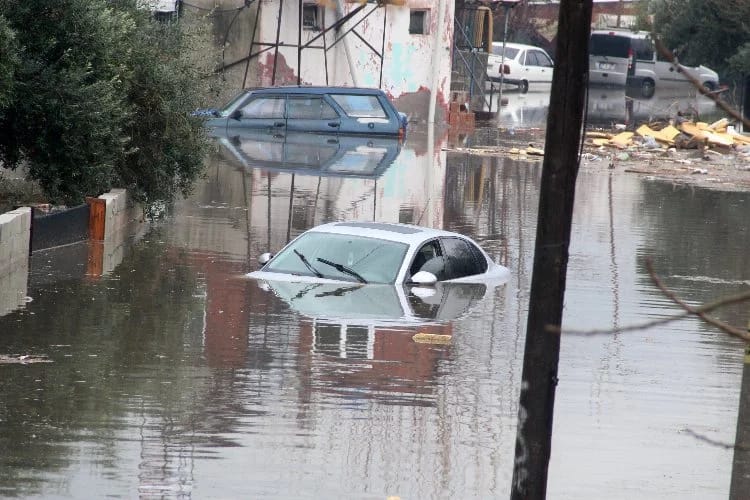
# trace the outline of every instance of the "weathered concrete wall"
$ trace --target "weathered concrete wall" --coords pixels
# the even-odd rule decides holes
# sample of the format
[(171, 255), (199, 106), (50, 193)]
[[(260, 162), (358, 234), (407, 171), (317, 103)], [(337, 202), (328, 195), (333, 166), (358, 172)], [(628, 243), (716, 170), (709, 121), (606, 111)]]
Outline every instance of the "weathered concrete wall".
[[(450, 88), (454, 6), (453, 1), (413, 0), (406, 6), (368, 4), (342, 27), (319, 38), (298, 57), (298, 45), (308, 43), (335, 20), (359, 7), (360, 3), (341, 0), (318, 2), (318, 29), (300, 29), (299, 2), (286, 0), (259, 0), (244, 8), (240, 0), (194, 0), (188, 8), (200, 12), (215, 9), (210, 15), (216, 45), (223, 48), (223, 75), (229, 87), (238, 90), (244, 87), (298, 84), (329, 85), (379, 87), (386, 91), (400, 110), (409, 114), (412, 121), (426, 121), (432, 87), (436, 86), (436, 123), (444, 123), (447, 116)], [(409, 34), (410, 11), (415, 9), (426, 11), (425, 34)], [(266, 50), (247, 62), (253, 35), (255, 36), (254, 54)], [(438, 7), (443, 4), (443, 23), (439, 26)], [(380, 58), (372, 49), (383, 53), (382, 72)], [(259, 12), (260, 16), (256, 30), (254, 21)], [(348, 31), (355, 25), (357, 34)], [(279, 19), (280, 2), (284, 2)]]
[(25, 206), (0, 215), (0, 315), (3, 315), (22, 304), (27, 293), (28, 269), (31, 229), (31, 208)]
[(91, 242), (89, 260), (90, 274), (97, 275), (105, 275), (112, 271), (123, 259), (126, 243), (130, 237), (136, 234), (145, 227), (145, 221), (140, 207), (129, 203), (127, 191), (123, 189), (114, 189), (98, 197), (106, 202), (104, 240), (96, 242)]

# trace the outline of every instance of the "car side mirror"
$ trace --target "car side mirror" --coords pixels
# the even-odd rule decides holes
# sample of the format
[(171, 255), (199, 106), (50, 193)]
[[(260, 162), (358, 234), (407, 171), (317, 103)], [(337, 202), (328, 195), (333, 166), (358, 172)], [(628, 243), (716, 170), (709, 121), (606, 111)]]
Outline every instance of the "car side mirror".
[(436, 284), (438, 280), (435, 275), (427, 271), (419, 271), (411, 277), (410, 282), (414, 284), (431, 286)]
[(273, 254), (268, 252), (261, 254), (258, 258), (258, 260), (259, 264), (264, 265), (268, 262), (273, 258)]
[(241, 119), (243, 115), (241, 110), (239, 108), (231, 113), (229, 117), (232, 119), (238, 120)]

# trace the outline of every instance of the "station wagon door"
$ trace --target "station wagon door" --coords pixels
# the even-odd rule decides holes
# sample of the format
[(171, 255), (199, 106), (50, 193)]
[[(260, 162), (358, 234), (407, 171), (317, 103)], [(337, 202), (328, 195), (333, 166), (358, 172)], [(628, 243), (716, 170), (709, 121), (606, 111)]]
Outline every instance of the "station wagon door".
[(369, 94), (337, 94), (333, 93), (329, 95), (343, 113), (339, 130), (343, 133), (352, 134), (380, 134), (397, 135), (400, 127), (398, 116), (393, 112), (389, 112), (391, 106), (387, 103), (383, 103), (381, 99), (386, 99), (385, 95), (380, 96)]
[(326, 101), (322, 95), (289, 95), (287, 98), (287, 130), (297, 132), (336, 133), (340, 130), (341, 119), (338, 112)]
[(228, 128), (240, 128), (257, 130), (266, 132), (273, 135), (278, 135), (283, 137), (286, 131), (285, 106), (285, 97), (282, 95), (259, 95), (251, 98), (248, 102), (244, 104), (232, 115), (228, 119)]
[(549, 57), (542, 51), (531, 49), (533, 50), (527, 50), (525, 56), (525, 65), (526, 77), (529, 82), (540, 83), (552, 83), (553, 63)]

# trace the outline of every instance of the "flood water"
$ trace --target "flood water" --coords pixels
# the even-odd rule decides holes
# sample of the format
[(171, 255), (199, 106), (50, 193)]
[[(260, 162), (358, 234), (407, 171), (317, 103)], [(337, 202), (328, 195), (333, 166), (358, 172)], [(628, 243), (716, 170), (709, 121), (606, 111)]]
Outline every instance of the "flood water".
[[(301, 149), (236, 140), (220, 143), (193, 195), (171, 207), (166, 218), (141, 228), (107, 266), (92, 266), (92, 250), (87, 243), (34, 254), (21, 280), (24, 301), (0, 311), (0, 354), (46, 356), (49, 363), (0, 364), (0, 497), (45, 498), (270, 498), (423, 499), (507, 497), (510, 491), (541, 166), (536, 162), (445, 152), (456, 137), (413, 132), (391, 162), (388, 144), (359, 144), (341, 154)], [(618, 171), (580, 172), (568, 273), (548, 498), (580, 499), (621, 498), (727, 499), (732, 479), (750, 472), (733, 466), (744, 344), (691, 317), (636, 330), (629, 329), (680, 312), (654, 284), (645, 265), (648, 258), (667, 287), (694, 306), (746, 289), (750, 280), (748, 194), (714, 192), (662, 183)], [(317, 316), (316, 302), (270, 290), (242, 276), (256, 267), (256, 257), (319, 223), (344, 219), (410, 222), (467, 233), (513, 273), (510, 282), (497, 288), (435, 300), (409, 295), (383, 301), (382, 317), (367, 310), (358, 321), (356, 301), (342, 306), (340, 319), (329, 309)], [(748, 305), (726, 306), (713, 314), (739, 328), (748, 324)], [(449, 342), (423, 344), (412, 339), (418, 332), (449, 336)]]

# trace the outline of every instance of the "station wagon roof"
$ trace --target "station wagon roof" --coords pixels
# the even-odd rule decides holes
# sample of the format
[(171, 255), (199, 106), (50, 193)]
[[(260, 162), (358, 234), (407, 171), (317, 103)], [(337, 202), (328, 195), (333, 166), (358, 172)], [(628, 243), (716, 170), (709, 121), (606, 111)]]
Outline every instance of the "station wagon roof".
[(261, 94), (270, 93), (301, 94), (348, 94), (371, 95), (382, 95), (383, 91), (376, 88), (350, 87), (320, 86), (282, 86), (278, 87), (270, 87), (255, 89), (251, 92)]
[(343, 234), (358, 236), (378, 238), (380, 239), (405, 243), (412, 245), (426, 240), (432, 238), (443, 236), (460, 236), (459, 234), (447, 231), (406, 224), (398, 223), (364, 222), (335, 222), (317, 226), (309, 231)]

